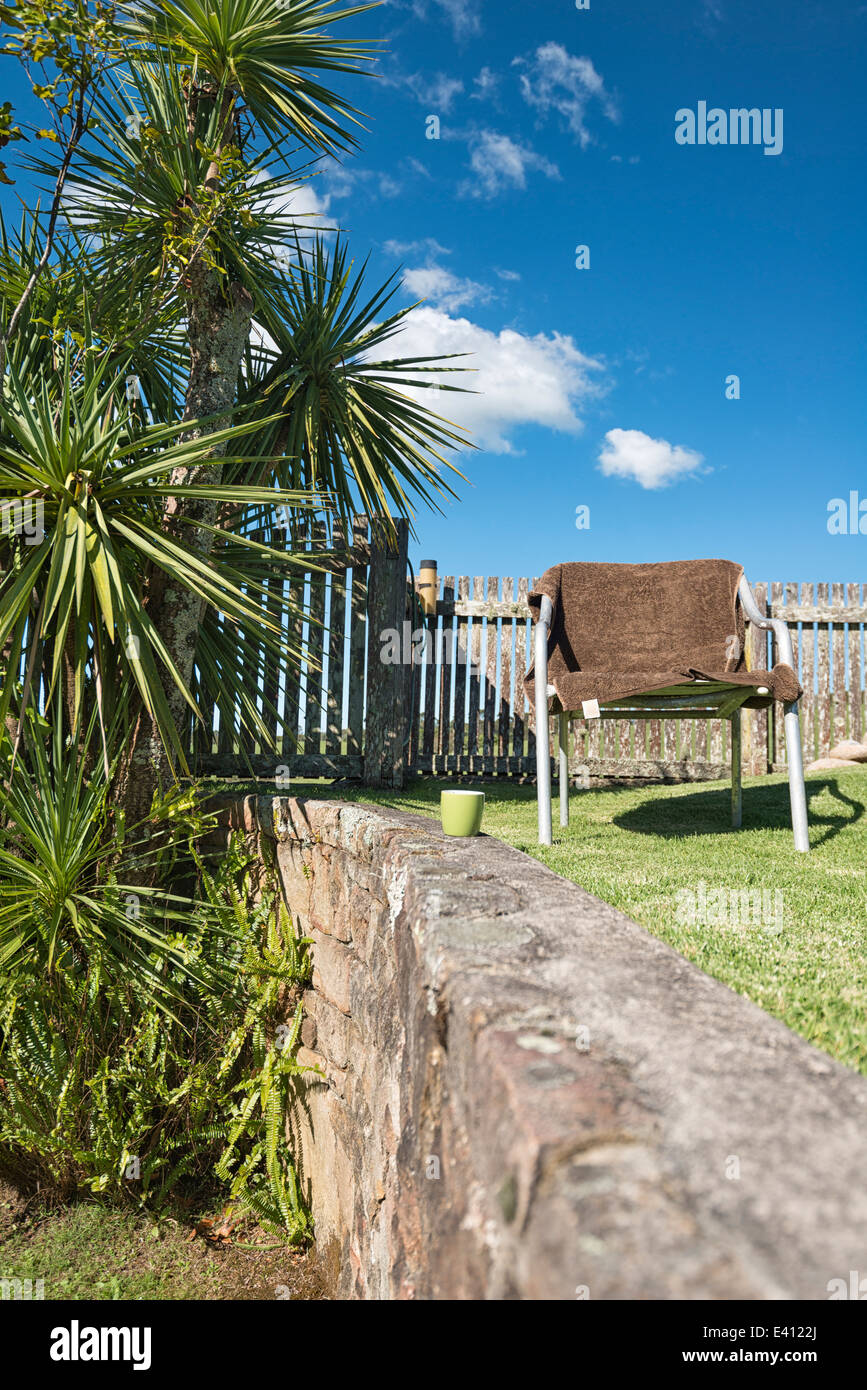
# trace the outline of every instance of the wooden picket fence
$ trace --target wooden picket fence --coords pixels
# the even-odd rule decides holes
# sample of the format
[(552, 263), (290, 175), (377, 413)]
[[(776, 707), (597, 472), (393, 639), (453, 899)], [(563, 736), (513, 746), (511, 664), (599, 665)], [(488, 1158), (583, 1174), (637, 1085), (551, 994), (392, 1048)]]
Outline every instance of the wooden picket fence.
[[(315, 525), (307, 539), (294, 539), (291, 550), (309, 554), (311, 569), (297, 568), (289, 579), (275, 578), (261, 604), (272, 618), (293, 603), (303, 616), (294, 618), (293, 641), (305, 654), (300, 662), (280, 669), (252, 632), (238, 632), (237, 657), (248, 698), (253, 700), (267, 729), (259, 739), (241, 731), (238, 710), (223, 718), (200, 675), (199, 705), (211, 713), (204, 727), (191, 724), (189, 744), (192, 766), (199, 774), (230, 777), (254, 775), (289, 786), (292, 778), (346, 778), (374, 785), (402, 785), (405, 774), (407, 676), (403, 668), (384, 665), (379, 659), (379, 632), (402, 624), (407, 608), (407, 523), (397, 523), (396, 536), (382, 524), (357, 517), (349, 540), (338, 531), (328, 540), (323, 525)], [(286, 547), (287, 538), (279, 532), (266, 537), (272, 548)]]
[[(420, 773), (525, 776), (535, 774), (534, 712), (523, 693), (523, 678), (532, 660), (532, 627), (525, 599), (538, 579), (448, 576), (441, 581), (437, 618), (428, 620), (431, 637), (423, 666), (416, 669), (409, 769)], [(753, 584), (758, 607), (769, 616), (785, 619), (790, 627), (800, 678), (805, 692), (801, 707), (805, 759), (823, 756), (841, 739), (867, 737), (867, 705), (865, 699), (867, 592), (860, 584), (778, 582)], [(726, 721), (630, 720), (576, 721), (572, 725), (572, 768), (593, 777), (616, 777), (661, 780), (705, 780), (726, 776), (730, 760)], [(744, 769), (754, 775), (786, 768), (781, 704), (766, 711), (743, 711)], [(753, 669), (769, 669), (774, 659), (769, 633), (747, 626), (748, 660)]]
[[(236, 717), (191, 734), (191, 748), (198, 771), (224, 776), (348, 778), (376, 786), (402, 787), (408, 774), (525, 778), (535, 776), (534, 713), (523, 693), (523, 679), (532, 659), (532, 629), (526, 597), (537, 579), (451, 576), (439, 579), (436, 616), (425, 617), (407, 581), (407, 526), (399, 524), (396, 540), (381, 523), (358, 518), (348, 543), (337, 537), (327, 549), (321, 527), (306, 542), (313, 568), (270, 590), (265, 607), (276, 614), (291, 595), (306, 612), (295, 634), (306, 655), (294, 669), (278, 670), (257, 646), (255, 634), (244, 634), (238, 649), (248, 691), (263, 712), (269, 738), (256, 742), (239, 734)], [(867, 585), (778, 582), (752, 585), (761, 610), (790, 624), (804, 697), (801, 705), (805, 759), (823, 756), (842, 738), (867, 739), (865, 626), (867, 622)], [(572, 770), (594, 779), (705, 780), (728, 775), (727, 725), (722, 721), (628, 720), (577, 721), (572, 728)], [(765, 711), (743, 711), (744, 771), (757, 774), (786, 767), (781, 706)], [(748, 627), (748, 659), (754, 669), (773, 664), (769, 634)], [(386, 634), (397, 634), (402, 660), (383, 661)]]

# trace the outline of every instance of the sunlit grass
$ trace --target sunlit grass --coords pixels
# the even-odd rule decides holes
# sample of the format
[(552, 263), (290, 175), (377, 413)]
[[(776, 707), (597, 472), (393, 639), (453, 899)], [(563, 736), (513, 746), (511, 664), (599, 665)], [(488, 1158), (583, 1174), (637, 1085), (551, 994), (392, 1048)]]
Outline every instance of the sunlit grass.
[[(484, 831), (529, 854), (629, 915), (701, 968), (749, 998), (839, 1060), (867, 1072), (867, 770), (814, 774), (807, 782), (812, 853), (804, 856), (794, 850), (789, 818), (788, 787), (784, 776), (745, 779), (743, 829), (734, 832), (729, 825), (729, 787), (719, 783), (572, 792), (570, 827), (562, 832), (555, 819), (554, 846), (544, 849), (537, 845), (535, 787), (488, 781), (476, 784), (486, 792)], [(774, 920), (751, 926), (678, 921), (681, 890), (697, 893), (702, 883), (710, 890), (764, 890), (782, 895), (782, 930)], [(402, 793), (298, 784), (293, 792), (394, 805), (436, 817), (443, 780), (417, 779)]]

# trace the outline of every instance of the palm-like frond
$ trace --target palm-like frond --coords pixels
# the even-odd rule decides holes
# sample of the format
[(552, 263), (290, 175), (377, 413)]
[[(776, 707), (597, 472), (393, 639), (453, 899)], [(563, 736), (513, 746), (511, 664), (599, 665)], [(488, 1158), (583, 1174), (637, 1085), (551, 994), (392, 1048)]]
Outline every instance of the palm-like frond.
[[(291, 490), (227, 484), (178, 487), (171, 475), (207, 459), (215, 446), (239, 443), (259, 422), (239, 423), (193, 442), (183, 436), (199, 422), (142, 425), (124, 400), (122, 379), (103, 386), (101, 364), (84, 360), (84, 384), (76, 390), (70, 380), (68, 354), (59, 399), (44, 381), (27, 389), (11, 365), (0, 410), (0, 506), (41, 507), (43, 535), (30, 545), (4, 528), (0, 540), (8, 561), (0, 581), (0, 648), (8, 641), (17, 660), (26, 625), (28, 661), (37, 645), (50, 637), (53, 655), (44, 680), (49, 701), (73, 644), (73, 697), (76, 716), (80, 714), (88, 670), (100, 683), (104, 700), (125, 681), (134, 684), (167, 745), (185, 763), (185, 752), (163, 686), (179, 691), (195, 715), (198, 708), (149, 612), (146, 575), (155, 576), (224, 616), (223, 640), (230, 645), (234, 629), (255, 627), (277, 660), (297, 659), (279, 616), (262, 611), (267, 592), (238, 560), (244, 553), (284, 570), (294, 559), (243, 534), (231, 533), (233, 551), (226, 551), (222, 527), (214, 525), (215, 543), (209, 557), (165, 527), (164, 502), (170, 496), (218, 503), (230, 517), (250, 508), (309, 507), (310, 499)], [(5, 717), (13, 682), (5, 680), (0, 715)], [(31, 595), (39, 594), (39, 612), (34, 620)]]
[[(156, 419), (176, 419), (182, 394), (180, 386), (186, 362), (186, 346), (174, 306), (165, 304), (159, 312), (151, 312), (149, 287), (134, 288), (130, 275), (110, 275), (91, 236), (81, 234), (74, 226), (62, 236), (55, 236), (53, 256), (39, 278), (6, 352), (20, 381), (52, 377), (67, 346), (101, 360), (106, 383), (116, 380), (119, 372), (129, 367), (137, 378), (139, 393)], [(6, 326), (42, 253), (45, 217), (38, 212), (24, 213), (18, 226), (9, 228), (0, 213), (0, 324)]]
[(142, 0), (121, 8), (129, 17), (129, 33), (149, 52), (156, 52), (198, 67), (200, 72), (238, 92), (261, 128), (275, 132), (290, 125), (298, 139), (312, 149), (331, 151), (356, 145), (358, 141), (343, 123), (358, 124), (359, 111), (316, 80), (315, 73), (363, 73), (372, 58), (372, 42), (352, 40), (324, 31), (375, 6), (369, 4), (340, 9), (319, 0)]
[[(197, 259), (219, 267), (226, 283), (243, 284), (258, 307), (280, 289), (279, 263), (298, 223), (288, 209), (309, 171), (308, 166), (288, 171), (285, 131), (276, 141), (245, 148), (244, 159), (225, 169), (215, 188), (211, 158), (221, 141), (221, 97), (191, 105), (188, 76), (172, 61), (134, 62), (106, 77), (95, 104), (97, 117), (88, 136), (77, 149), (63, 205), (67, 222), (92, 284), (99, 287), (91, 296), (91, 311), (96, 327), (115, 328), (115, 338), (127, 342), (141, 321), (151, 334), (161, 335), (163, 323), (176, 323), (184, 309), (189, 267)], [(52, 165), (38, 155), (26, 161), (33, 175), (50, 183)]]
[[(98, 761), (93, 774), (86, 778), (87, 756), (63, 754), (57, 728), (46, 744), (45, 730), (29, 715), (24, 724), (24, 754), (10, 771), (7, 745), (4, 749), (4, 787), (0, 787), (0, 973), (5, 981), (59, 972), (65, 978), (82, 977), (88, 968), (113, 980), (129, 980), (149, 998), (164, 1005), (179, 992), (167, 979), (166, 966), (194, 981), (201, 977), (178, 935), (188, 926), (193, 903), (180, 895), (140, 883), (140, 866), (160, 851), (139, 843), (135, 826), (127, 832), (127, 857), (112, 863), (106, 851), (108, 782)], [(207, 920), (201, 903), (196, 905), (202, 925), (218, 930), (216, 913)]]
[[(297, 266), (284, 277), (281, 294), (270, 299), (262, 314), (262, 325), (271, 339), (249, 353), (241, 400), (263, 424), (255, 446), (264, 458), (273, 458), (280, 485), (328, 492), (344, 517), (356, 509), (412, 516), (415, 498), (436, 506), (437, 498), (456, 495), (441, 473), (441, 467), (462, 476), (442, 451), (469, 445), (465, 433), (446, 419), (424, 408), (407, 390), (462, 391), (458, 385), (435, 382), (430, 378), (467, 370), (444, 364), (460, 354), (413, 358), (379, 358), (384, 343), (398, 336), (411, 306), (388, 315), (387, 306), (397, 287), (394, 277), (370, 293), (364, 286), (365, 265), (356, 272), (339, 240), (331, 254), (320, 237), (308, 253), (296, 242)], [(226, 477), (249, 476), (229, 468)]]

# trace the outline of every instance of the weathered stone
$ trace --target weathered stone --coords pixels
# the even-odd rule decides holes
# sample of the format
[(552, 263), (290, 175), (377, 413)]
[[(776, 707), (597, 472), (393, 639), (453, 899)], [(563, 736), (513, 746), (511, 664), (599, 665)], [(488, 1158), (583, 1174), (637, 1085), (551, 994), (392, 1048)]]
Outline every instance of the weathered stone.
[(867, 743), (863, 743), (849, 739), (842, 741), (831, 748), (828, 755), (830, 758), (861, 763), (867, 763)]
[(812, 761), (806, 765), (805, 771), (809, 772), (827, 770), (833, 770), (846, 767), (855, 768), (864, 766), (861, 761), (850, 758), (844, 758), (832, 756), (827, 756)]
[(312, 982), (314, 991), (345, 1014), (350, 1014), (350, 975), (354, 958), (353, 950), (338, 940), (323, 933), (315, 927), (311, 931), (313, 945), (312, 949), (314, 965)]
[[(259, 798), (258, 820), (263, 837), (280, 839), (278, 864), (289, 903), (315, 901), (314, 987), (307, 993), (301, 1057), (325, 1072), (307, 1088), (300, 1146), (321, 1249), (334, 1268), (341, 1297), (456, 1299), (826, 1299), (829, 1281), (863, 1267), (867, 1238), (867, 1197), (861, 1176), (867, 1124), (867, 1083), (691, 964), (623, 915), (518, 852), (493, 839), (446, 840), (435, 822), (385, 809), (281, 799), (277, 813)], [(349, 915), (353, 945), (340, 940), (342, 913)]]

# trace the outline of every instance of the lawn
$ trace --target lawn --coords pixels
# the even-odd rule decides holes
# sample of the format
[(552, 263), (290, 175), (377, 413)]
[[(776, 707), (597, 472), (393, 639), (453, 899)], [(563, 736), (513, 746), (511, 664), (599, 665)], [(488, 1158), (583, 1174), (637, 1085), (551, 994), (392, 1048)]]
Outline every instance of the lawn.
[[(565, 832), (555, 823), (553, 847), (537, 845), (535, 787), (487, 781), (476, 784), (487, 792), (484, 830), (534, 857), (620, 909), (704, 970), (750, 999), (840, 1061), (867, 1072), (867, 767), (815, 774), (807, 779), (812, 854), (798, 854), (792, 846), (786, 778), (779, 776), (745, 779), (742, 830), (730, 826), (728, 783), (574, 791), (570, 801), (571, 824)], [(401, 794), (340, 787), (340, 798), (389, 804), (436, 817), (443, 780), (417, 779)], [(759, 923), (732, 912), (730, 895), (747, 891), (765, 893)], [(294, 788), (298, 794), (335, 795), (322, 785)], [(726, 912), (712, 895), (726, 889)], [(697, 920), (689, 921), (690, 893)]]
[(149, 1301), (279, 1299), (307, 1300), (325, 1297), (312, 1258), (281, 1243), (276, 1247), (256, 1231), (248, 1238), (260, 1248), (243, 1248), (238, 1244), (214, 1247), (198, 1235), (188, 1212), (179, 1211), (158, 1221), (131, 1208), (109, 1207), (88, 1200), (48, 1209), (0, 1182), (0, 1279), (32, 1280), (34, 1293), (37, 1281), (42, 1280), (44, 1300)]

